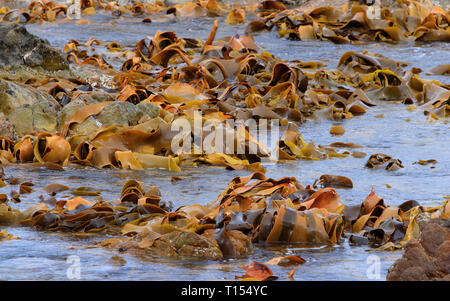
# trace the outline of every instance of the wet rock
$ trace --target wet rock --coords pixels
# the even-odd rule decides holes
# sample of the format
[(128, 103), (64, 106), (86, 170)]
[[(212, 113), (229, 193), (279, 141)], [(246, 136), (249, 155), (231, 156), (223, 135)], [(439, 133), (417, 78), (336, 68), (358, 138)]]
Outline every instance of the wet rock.
[(58, 117), (60, 106), (54, 98), (50, 95), (28, 86), (14, 83), (0, 79), (0, 124), (7, 123), (11, 126), (8, 137), (12, 139), (17, 139), (30, 132), (37, 131), (48, 131), (52, 133), (57, 130), (58, 122)]
[[(248, 236), (242, 232), (237, 230), (227, 230), (226, 233), (227, 236), (230, 240), (234, 250), (235, 250), (235, 257), (241, 257), (253, 254), (254, 250), (253, 244), (251, 242)], [(214, 240), (215, 229), (210, 229), (203, 232), (202, 236), (209, 239)], [(225, 253), (223, 249), (221, 253)]]
[(450, 219), (437, 218), (429, 221), (424, 227), (421, 233), (419, 241), (412, 239), (406, 244), (404, 255), (390, 267), (387, 277), (387, 281), (408, 281), (441, 280), (450, 280), (449, 274), (450, 270)]
[(175, 231), (163, 235), (155, 239), (151, 245), (143, 247), (139, 244), (139, 240), (132, 238), (122, 238), (111, 243), (103, 244), (104, 247), (121, 252), (125, 252), (137, 256), (141, 256), (154, 255), (179, 259), (184, 258), (193, 258), (213, 260), (221, 259), (223, 255), (216, 241), (201, 236), (191, 231)]
[(182, 256), (189, 257), (198, 257), (212, 259), (218, 259), (222, 257), (222, 253), (217, 243), (213, 240), (208, 239), (190, 231), (179, 231), (166, 234), (156, 240), (155, 241), (152, 247), (153, 250), (161, 255), (164, 255), (172, 257)]
[(430, 276), (432, 276), (433, 271), (435, 268), (430, 258), (425, 251), (418, 241), (413, 239), (408, 242), (405, 247), (405, 251), (401, 259), (394, 263), (394, 265), (390, 267), (387, 278), (388, 281), (406, 281), (410, 280), (414, 281), (421, 280), (428, 280)]
[(126, 260), (123, 257), (119, 256), (112, 256), (109, 261), (112, 265), (121, 266), (125, 265), (126, 264)]
[(25, 66), (33, 68), (40, 67), (48, 71), (67, 70), (69, 67), (67, 60), (60, 55), (56, 50), (52, 49), (48, 42), (40, 38), (29, 33), (25, 27), (12, 23), (0, 23), (0, 68), (19, 68)]
[(253, 254), (254, 250), (253, 245), (250, 240), (249, 237), (240, 231), (234, 230), (228, 230), (228, 235), (237, 252), (238, 256), (238, 257)]

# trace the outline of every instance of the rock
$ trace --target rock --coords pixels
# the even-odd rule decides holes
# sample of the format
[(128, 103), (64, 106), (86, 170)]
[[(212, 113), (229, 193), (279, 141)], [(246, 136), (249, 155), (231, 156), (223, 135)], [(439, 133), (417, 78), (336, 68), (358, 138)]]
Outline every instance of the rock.
[(69, 69), (69, 65), (66, 59), (50, 46), (48, 42), (40, 38), (29, 33), (24, 27), (14, 23), (0, 23), (0, 67), (4, 69), (7, 68), (19, 68), (26, 66), (33, 68), (41, 67), (43, 69), (48, 71), (67, 70)]
[[(411, 266), (406, 269), (402, 274), (400, 279), (395, 279), (398, 281), (427, 281), (428, 279), (423, 268), (414, 266)], [(392, 279), (387, 279), (390, 280)]]
[(420, 231), (424, 231), (423, 230), (427, 224), (428, 224), (431, 219), (431, 214), (427, 212), (423, 212), (418, 215), (416, 220), (419, 226)]
[(14, 133), (13, 128), (10, 123), (10, 122), (3, 118), (0, 118), (0, 136), (12, 138), (14, 137)]
[(56, 132), (58, 125), (58, 117), (60, 106), (58, 102), (50, 95), (29, 86), (14, 83), (0, 79), (0, 124), (7, 123), (11, 127), (7, 136), (14, 140), (19, 138), (30, 132), (37, 131), (48, 131), (52, 133)]
[(73, 99), (67, 104), (63, 107), (61, 111), (60, 122), (61, 125), (64, 124), (68, 117), (72, 115), (79, 109), (87, 105), (95, 104), (96, 103), (110, 101), (114, 101), (114, 98), (109, 94), (100, 90), (93, 89), (93, 91), (80, 94), (77, 98)]
[(253, 245), (250, 240), (249, 237), (242, 232), (237, 230), (228, 230), (228, 235), (237, 252), (237, 256), (239, 257), (248, 255), (253, 254), (254, 250)]
[(61, 120), (60, 124), (63, 125), (69, 117), (75, 113), (76, 111), (80, 109), (86, 105), (81, 99), (76, 99), (71, 101), (62, 108), (61, 113), (60, 120)]
[(436, 218), (431, 220), (424, 226), (420, 236), (419, 241), (412, 239), (406, 244), (403, 256), (390, 267), (386, 280), (390, 281), (407, 281), (440, 280), (450, 280), (450, 223), (449, 219), (441, 218)]
[[(103, 125), (105, 127), (113, 125), (135, 126), (142, 117), (153, 118), (157, 116), (160, 108), (150, 103), (140, 103), (136, 105), (129, 102), (114, 101), (104, 107), (102, 111), (97, 115), (88, 117), (85, 121), (80, 124), (74, 125), (71, 128), (70, 134), (78, 133), (79, 134), (89, 134), (96, 130), (100, 129)], [(65, 120), (77, 111), (77, 110), (85, 105), (83, 101), (79, 100), (72, 101), (63, 108), (61, 116), (61, 124), (64, 124)]]
[[(248, 236), (242, 232), (237, 230), (227, 230), (226, 233), (231, 242), (236, 253), (234, 257), (240, 257), (247, 256), (254, 253), (254, 249), (253, 245)], [(215, 229), (208, 229), (201, 235), (208, 239), (214, 240)], [(226, 253), (223, 249), (221, 253)]]
[(140, 242), (138, 237), (133, 238), (127, 237), (117, 239), (113, 241), (109, 240), (101, 244), (102, 246), (111, 250), (128, 253), (137, 256), (143, 256), (154, 255), (181, 259), (182, 258), (194, 258), (212, 260), (217, 260), (223, 258), (223, 255), (216, 241), (201, 236), (191, 231), (175, 231), (163, 235), (157, 238), (149, 245), (144, 246), (139, 243)]
[(119, 256), (112, 256), (109, 261), (112, 265), (121, 266), (125, 265), (126, 264), (126, 260), (123, 257)]
[(110, 94), (99, 89), (95, 89), (90, 93), (89, 97), (85, 98), (87, 104), (91, 104), (100, 102), (113, 101), (114, 99)]
[(160, 238), (156, 239), (151, 249), (158, 254), (172, 257), (176, 257), (180, 256), (185, 257), (200, 257), (200, 258), (216, 260), (222, 258), (222, 253), (216, 241), (208, 239), (190, 231), (176, 231), (164, 235)]
[(105, 126), (115, 125), (124, 125), (129, 126), (136, 125), (139, 120), (144, 114), (137, 106), (129, 102), (125, 102), (115, 101), (105, 106), (101, 113), (97, 115), (97, 119), (101, 124)]
[(429, 223), (424, 229), (421, 234), (420, 242), (423, 247), (429, 255), (434, 257), (438, 255), (438, 250), (441, 244), (445, 241), (447, 232), (445, 228), (441, 227), (438, 223)]
[(438, 255), (436, 259), (436, 266), (438, 271), (448, 276), (450, 275), (450, 240), (447, 240), (443, 243), (442, 243), (438, 250)]
[(144, 115), (140, 117), (139, 120), (143, 118), (141, 117), (153, 118), (157, 117), (159, 113), (160, 107), (152, 104), (150, 103), (141, 103), (143, 102), (139, 103), (136, 106), (140, 112), (141, 111), (143, 114)]
[[(194, 258), (212, 260), (216, 260), (224, 258), (224, 254), (221, 249), (218, 242), (214, 238), (215, 229), (208, 229), (201, 235), (191, 231), (174, 231), (163, 235), (151, 240), (147, 243), (142, 244), (143, 240), (142, 237), (137, 236), (133, 238), (123, 238), (111, 244), (105, 244), (104, 247), (122, 252), (126, 252), (138, 256), (154, 255), (175, 258)], [(228, 230), (227, 234), (232, 244), (236, 251), (236, 257), (246, 256), (254, 252), (253, 246), (247, 235), (237, 230)]]
[(396, 281), (419, 280), (426, 280), (430, 277), (426, 274), (431, 273), (435, 268), (429, 257), (423, 248), (417, 240), (412, 239), (407, 243), (405, 247), (405, 251), (401, 259), (396, 262), (390, 267), (387, 278), (388, 281)]

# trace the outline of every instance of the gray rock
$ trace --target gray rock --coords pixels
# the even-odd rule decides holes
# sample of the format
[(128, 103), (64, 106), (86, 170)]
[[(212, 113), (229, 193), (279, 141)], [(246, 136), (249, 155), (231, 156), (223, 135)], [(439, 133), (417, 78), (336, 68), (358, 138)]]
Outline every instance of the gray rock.
[(90, 93), (90, 97), (86, 99), (85, 99), (89, 105), (90, 104), (101, 102), (109, 101), (113, 101), (115, 99), (110, 94), (101, 90), (95, 90), (95, 89)]
[(138, 120), (142, 117), (142, 112), (139, 111), (133, 103), (127, 102), (114, 101), (106, 106), (104, 108), (100, 114), (98, 114), (97, 119), (100, 122), (105, 126), (116, 125), (124, 125), (128, 126), (137, 124)]
[(68, 70), (69, 66), (68, 61), (49, 45), (48, 41), (43, 40), (40, 38), (29, 33), (24, 27), (14, 23), (0, 23), (0, 67), (4, 69), (7, 68), (19, 68), (25, 66), (33, 68), (40, 67), (47, 71)]
[(75, 113), (76, 111), (80, 109), (86, 105), (81, 99), (77, 99), (73, 100), (64, 106), (61, 111), (60, 120), (61, 121), (60, 124), (63, 125), (69, 117)]
[(19, 138), (30, 132), (39, 131), (48, 131), (54, 133), (58, 127), (58, 118), (60, 106), (56, 100), (52, 96), (29, 86), (14, 83), (0, 79), (0, 124), (10, 124), (10, 130), (7, 136), (13, 139)]
[(118, 124), (129, 126), (133, 126), (137, 124), (140, 119), (146, 115), (152, 118), (157, 116), (159, 108), (149, 103), (142, 103), (135, 105), (129, 102), (114, 101), (106, 106), (102, 111), (97, 117), (97, 120), (103, 124), (104, 126), (108, 126)]
[(149, 118), (153, 118), (157, 117), (159, 113), (160, 107), (152, 104), (150, 103), (140, 103), (135, 106), (142, 112), (143, 112), (143, 116), (145, 116)]

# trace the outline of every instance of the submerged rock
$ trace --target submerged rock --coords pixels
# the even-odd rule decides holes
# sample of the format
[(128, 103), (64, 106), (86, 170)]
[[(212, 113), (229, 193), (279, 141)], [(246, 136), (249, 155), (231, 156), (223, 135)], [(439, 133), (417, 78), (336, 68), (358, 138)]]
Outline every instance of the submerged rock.
[[(221, 250), (225, 257), (235, 258), (246, 256), (253, 254), (254, 248), (252, 243), (249, 237), (242, 232), (237, 230), (229, 230), (225, 232), (231, 244), (228, 248), (233, 248), (233, 256), (229, 256), (229, 251), (223, 245)], [(210, 229), (203, 232), (202, 236), (211, 240), (215, 240), (214, 235), (216, 230)], [(221, 245), (218, 241), (219, 246)]]
[(106, 241), (100, 245), (107, 248), (139, 256), (154, 255), (181, 259), (184, 258), (193, 258), (215, 260), (222, 258), (223, 255), (216, 241), (204, 237), (191, 231), (175, 231), (162, 235), (157, 238), (149, 245), (144, 247), (136, 240), (129, 238), (122, 238), (115, 241)]
[(4, 69), (7, 68), (14, 68), (26, 66), (33, 68), (40, 67), (47, 71), (68, 70), (69, 66), (68, 61), (49, 45), (48, 41), (43, 40), (40, 38), (29, 33), (24, 27), (14, 23), (0, 23), (0, 67)]
[(190, 257), (196, 257), (212, 259), (218, 259), (222, 257), (222, 253), (216, 241), (205, 238), (191, 231), (177, 231), (166, 234), (155, 240), (155, 241), (151, 249), (158, 254), (173, 257), (181, 256)]
[(408, 242), (405, 247), (405, 251), (402, 257), (393, 264), (390, 268), (386, 279), (389, 281), (415, 281), (438, 280), (450, 280), (450, 219), (439, 218), (437, 219), (432, 219), (422, 230), (419, 241), (413, 239)]
[(58, 124), (58, 115), (60, 106), (56, 100), (50, 95), (29, 86), (14, 83), (0, 79), (0, 124), (3, 124), (2, 129), (2, 134), (12, 139), (16, 139), (23, 136), (28, 133), (36, 131), (47, 131), (52, 133), (56, 131)]

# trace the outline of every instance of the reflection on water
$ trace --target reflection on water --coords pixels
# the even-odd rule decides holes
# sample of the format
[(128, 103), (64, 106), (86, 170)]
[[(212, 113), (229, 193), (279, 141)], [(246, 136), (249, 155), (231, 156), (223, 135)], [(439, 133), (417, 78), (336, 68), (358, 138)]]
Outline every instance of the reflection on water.
[[(380, 280), (384, 280), (389, 266), (401, 255), (401, 251), (391, 252), (367, 252), (366, 247), (350, 247), (346, 242), (339, 246), (316, 248), (297, 246), (270, 247), (258, 246), (251, 258), (218, 261), (182, 262), (161, 258), (139, 258), (129, 255), (117, 254), (101, 248), (86, 248), (103, 240), (105, 236), (93, 235), (83, 236), (46, 232), (38, 232), (30, 228), (10, 227), (6, 230), (21, 239), (0, 242), (0, 280), (65, 280), (68, 264), (65, 259), (71, 255), (79, 255), (81, 262), (81, 280), (233, 280), (235, 275), (243, 275), (241, 264), (247, 264), (254, 260), (263, 262), (275, 256), (295, 254), (306, 259), (306, 263), (296, 268), (295, 280), (367, 280), (368, 255), (378, 255), (381, 261)], [(323, 173), (344, 175), (353, 180), (354, 189), (338, 189), (343, 204), (360, 204), (374, 185), (376, 191), (388, 205), (398, 205), (407, 200), (416, 200), (427, 206), (441, 204), (444, 195), (450, 195), (450, 157), (447, 152), (450, 142), (450, 124), (443, 122), (429, 124), (421, 111), (409, 112), (400, 104), (385, 103), (370, 109), (366, 115), (339, 122), (325, 121), (309, 121), (299, 127), (306, 141), (324, 145), (334, 142), (351, 142), (363, 145), (362, 151), (369, 155), (379, 152), (386, 153), (401, 160), (405, 168), (398, 171), (372, 170), (363, 167), (368, 157), (358, 159), (352, 157), (319, 161), (299, 161), (266, 165), (268, 177), (294, 176), (304, 185), (312, 184)], [(226, 186), (233, 177), (247, 175), (246, 171), (229, 171), (215, 167), (188, 168), (177, 174), (185, 178), (173, 184), (170, 180), (173, 173), (162, 170), (127, 171), (69, 167), (63, 172), (34, 167), (9, 165), (5, 167), (6, 175), (35, 183), (32, 194), (21, 196), (22, 203), (13, 206), (22, 209), (39, 202), (43, 187), (50, 183), (66, 184), (72, 188), (89, 185), (100, 191), (103, 200), (115, 200), (119, 198), (121, 188), (125, 180), (131, 178), (160, 187), (164, 201), (172, 202), (174, 208), (195, 203), (205, 204), (214, 200)], [(91, 36), (106, 42), (116, 41), (124, 47), (133, 47), (136, 42), (147, 36), (151, 36), (158, 30), (173, 30), (181, 37), (194, 37), (206, 39), (213, 19), (185, 21), (155, 19), (152, 24), (145, 24), (136, 19), (118, 19), (115, 25), (110, 24), (111, 17), (104, 15), (96, 15), (88, 18), (97, 25), (77, 26), (66, 23), (60, 24), (26, 25), (30, 32), (48, 39), (52, 45), (61, 49), (72, 37), (84, 42)], [(305, 61), (326, 59), (329, 68), (335, 67), (339, 58), (345, 51), (366, 49), (396, 59), (410, 62), (412, 66), (427, 70), (448, 60), (449, 46), (443, 43), (390, 45), (386, 44), (351, 45), (336, 45), (326, 42), (303, 42), (278, 39), (275, 32), (256, 35), (255, 39), (260, 46), (284, 59), (297, 59)], [(243, 26), (234, 27), (221, 23), (217, 37), (244, 33)], [(280, 276), (280, 280), (288, 280), (289, 267), (271, 266), (275, 275)], [(346, 130), (344, 136), (332, 137), (329, 133), (330, 126), (342, 124)], [(438, 162), (434, 167), (411, 164), (422, 159), (434, 159)], [(110, 260), (113, 255), (122, 256), (127, 262), (122, 266), (113, 264)], [(0, 193), (8, 193), (18, 186), (0, 188)], [(72, 197), (69, 192), (58, 195), (59, 199)], [(432, 77), (448, 84), (448, 77)], [(380, 114), (384, 114), (384, 118), (376, 118)]]

